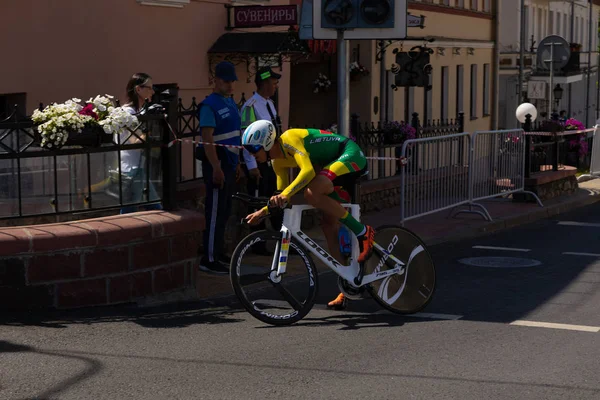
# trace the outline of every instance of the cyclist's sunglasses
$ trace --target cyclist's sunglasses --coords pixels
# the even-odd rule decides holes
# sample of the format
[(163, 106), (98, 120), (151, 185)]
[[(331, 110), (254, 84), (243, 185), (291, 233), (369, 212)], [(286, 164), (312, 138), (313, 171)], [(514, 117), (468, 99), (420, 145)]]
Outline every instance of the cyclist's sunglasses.
[(249, 153), (254, 154), (258, 153), (259, 150), (262, 149), (262, 146), (258, 145), (253, 145), (247, 144), (242, 146), (244, 146), (244, 147)]

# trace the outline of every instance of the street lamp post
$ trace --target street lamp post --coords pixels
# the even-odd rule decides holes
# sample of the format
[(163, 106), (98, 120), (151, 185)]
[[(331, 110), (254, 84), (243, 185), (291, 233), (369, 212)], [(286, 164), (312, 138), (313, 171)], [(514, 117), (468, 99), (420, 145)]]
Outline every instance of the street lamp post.
[(561, 84), (557, 84), (554, 88), (553, 91), (554, 99), (556, 103), (556, 107), (558, 108), (559, 103), (562, 98), (563, 93), (564, 89), (559, 85)]

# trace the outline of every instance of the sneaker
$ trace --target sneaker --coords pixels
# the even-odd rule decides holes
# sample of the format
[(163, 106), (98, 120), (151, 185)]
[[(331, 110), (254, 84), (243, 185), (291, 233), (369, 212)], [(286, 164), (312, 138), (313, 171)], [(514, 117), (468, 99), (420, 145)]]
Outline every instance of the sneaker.
[(329, 302), (327, 305), (328, 308), (331, 308), (337, 310), (342, 310), (346, 308), (347, 304), (347, 300), (342, 292), (334, 300)]
[(228, 256), (224, 254), (219, 257), (219, 261), (220, 261), (228, 266), (229, 266), (231, 262), (231, 258)]
[(229, 270), (228, 266), (224, 265), (223, 263), (219, 261), (209, 262), (202, 260), (199, 265), (199, 269), (205, 272), (218, 275), (228, 275), (230, 271)]
[(362, 236), (358, 237), (360, 252), (358, 259), (358, 263), (363, 263), (371, 256), (373, 249), (374, 238), (375, 234), (375, 230), (370, 226), (366, 226), (366, 232)]

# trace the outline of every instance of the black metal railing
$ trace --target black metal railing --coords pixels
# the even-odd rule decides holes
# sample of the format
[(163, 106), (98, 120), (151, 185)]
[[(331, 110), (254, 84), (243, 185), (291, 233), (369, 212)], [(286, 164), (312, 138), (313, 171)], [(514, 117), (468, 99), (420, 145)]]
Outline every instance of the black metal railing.
[(526, 177), (530, 177), (534, 173), (550, 171), (557, 171), (566, 167), (564, 166), (571, 166), (577, 168), (584, 168), (589, 167), (590, 158), (589, 153), (592, 147), (593, 137), (589, 134), (585, 141), (588, 148), (587, 156), (582, 156), (579, 152), (579, 145), (573, 146), (572, 141), (579, 142), (577, 134), (570, 134), (561, 127), (554, 113), (553, 119), (547, 120), (539, 120), (532, 123), (530, 114), (526, 116), (526, 120), (522, 127), (526, 133)]
[[(199, 124), (199, 104), (196, 99), (196, 97), (192, 97), (191, 103), (187, 108), (183, 103), (182, 99), (179, 97), (176, 107), (176, 116), (174, 119), (174, 127), (177, 137), (183, 141), (175, 143), (176, 160), (176, 182), (184, 182), (202, 179), (202, 174), (201, 161), (195, 158), (196, 142), (201, 140)], [(245, 93), (241, 93), (240, 101), (236, 102), (240, 111), (246, 100)]]
[[(371, 123), (360, 123), (358, 114), (353, 114), (351, 118), (351, 130), (350, 135), (361, 147), (368, 157), (374, 157), (369, 160), (370, 179), (378, 179), (385, 178), (399, 174), (401, 167), (400, 158), (403, 144), (406, 140), (442, 136), (464, 132), (464, 113), (460, 112), (456, 119), (436, 120), (428, 120), (422, 124), (417, 113), (413, 113), (410, 123), (403, 121), (398, 121)], [(460, 160), (464, 159), (464, 149), (460, 145), (457, 149), (456, 159)], [(417, 153), (414, 158), (419, 158)]]
[[(72, 133), (66, 146), (56, 149), (41, 148), (40, 136), (31, 118), (23, 116), (16, 109), (10, 117), (0, 122), (0, 220), (37, 216), (60, 215), (71, 213), (84, 213), (146, 205), (162, 202), (164, 210), (175, 207), (174, 200), (175, 187), (168, 178), (173, 173), (173, 160), (172, 151), (168, 145), (172, 138), (165, 116), (169, 109), (149, 111), (147, 103), (141, 114), (137, 115), (139, 126), (120, 135), (105, 134), (101, 129), (95, 144), (90, 145), (88, 136)], [(121, 168), (129, 161), (131, 170)], [(138, 187), (140, 195), (134, 194)], [(85, 139), (86, 143), (78, 142)]]

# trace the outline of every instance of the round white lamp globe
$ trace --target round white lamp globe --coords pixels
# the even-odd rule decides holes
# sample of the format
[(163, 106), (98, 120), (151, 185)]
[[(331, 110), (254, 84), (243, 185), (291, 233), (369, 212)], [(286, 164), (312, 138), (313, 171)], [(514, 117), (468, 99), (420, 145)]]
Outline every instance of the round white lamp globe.
[(520, 105), (519, 106), (516, 111), (516, 116), (517, 120), (521, 123), (525, 123), (527, 113), (531, 115), (531, 120), (532, 122), (536, 120), (537, 116), (537, 110), (535, 106), (533, 104), (529, 103), (524, 103)]

